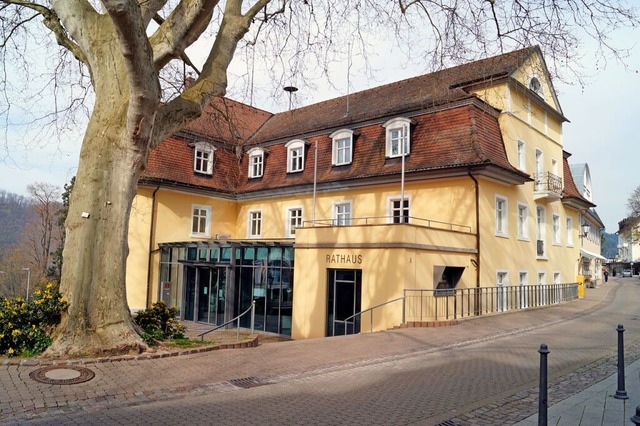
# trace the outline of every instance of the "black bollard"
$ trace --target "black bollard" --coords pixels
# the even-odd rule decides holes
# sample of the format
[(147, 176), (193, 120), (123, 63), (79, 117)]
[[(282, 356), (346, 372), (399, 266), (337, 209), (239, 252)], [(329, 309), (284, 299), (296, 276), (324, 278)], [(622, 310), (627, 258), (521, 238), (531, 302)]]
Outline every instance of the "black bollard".
[(618, 336), (618, 388), (613, 398), (625, 400), (629, 398), (625, 389), (625, 379), (624, 356), (624, 340), (623, 336), (624, 328), (622, 324), (619, 324), (617, 328)]
[(630, 419), (636, 426), (640, 426), (640, 405), (636, 407), (636, 411), (635, 415), (630, 418)]
[(547, 356), (550, 352), (546, 344), (541, 344), (538, 351), (540, 354), (540, 373), (539, 396), (539, 402), (538, 425), (541, 426), (547, 426), (548, 418), (547, 381)]

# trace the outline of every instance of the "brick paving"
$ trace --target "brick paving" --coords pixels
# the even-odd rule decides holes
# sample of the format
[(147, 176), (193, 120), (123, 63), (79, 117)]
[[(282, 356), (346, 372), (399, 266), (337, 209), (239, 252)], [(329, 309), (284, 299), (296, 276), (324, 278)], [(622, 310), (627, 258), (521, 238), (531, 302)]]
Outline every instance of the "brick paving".
[[(537, 354), (529, 342), (550, 339), (550, 363), (555, 369), (550, 378), (549, 400), (552, 404), (583, 389), (615, 372), (615, 353), (607, 342), (593, 341), (592, 336), (609, 332), (611, 320), (624, 321), (628, 337), (640, 335), (640, 321), (631, 322), (631, 316), (619, 319), (599, 314), (604, 311), (625, 312), (618, 304), (628, 302), (628, 297), (616, 298), (615, 294), (623, 285), (611, 281), (607, 286), (589, 290), (584, 300), (553, 307), (468, 320), (451, 327), (424, 329), (405, 329), (364, 335), (263, 344), (255, 348), (222, 350), (177, 356), (133, 357), (72, 361), (95, 372), (94, 380), (76, 385), (47, 385), (31, 380), (28, 374), (40, 366), (4, 364), (0, 368), (0, 420), (11, 425), (30, 420), (37, 423), (85, 424), (89, 415), (93, 424), (175, 423), (177, 417), (198, 425), (213, 417), (221, 424), (297, 424), (295, 418), (307, 424), (344, 424), (346, 419), (366, 419), (368, 424), (408, 424), (479, 425), (512, 424), (532, 414), (537, 408)], [(628, 362), (640, 358), (640, 340), (631, 338), (626, 345)], [(584, 337), (573, 329), (571, 339), (562, 337), (562, 325), (569, 322), (584, 326)], [(246, 390), (235, 386), (229, 380), (250, 378), (261, 385)], [(496, 383), (496, 393), (487, 394), (487, 384)], [(563, 340), (571, 343), (571, 350), (560, 350)], [(494, 342), (510, 350), (496, 352)], [(283, 413), (288, 413), (290, 422), (282, 422)], [(426, 403), (416, 411), (417, 400)], [(260, 407), (258, 418), (252, 406)]]

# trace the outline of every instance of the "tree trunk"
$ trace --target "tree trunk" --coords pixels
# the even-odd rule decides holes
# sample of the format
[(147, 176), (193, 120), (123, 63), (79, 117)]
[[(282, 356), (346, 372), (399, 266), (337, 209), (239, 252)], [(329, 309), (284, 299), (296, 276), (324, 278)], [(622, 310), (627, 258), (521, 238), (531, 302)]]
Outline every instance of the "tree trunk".
[(128, 250), (128, 226), (132, 201), (136, 193), (137, 181), (147, 156), (147, 148), (137, 146), (134, 142), (123, 137), (126, 133), (125, 125), (126, 101), (122, 101), (119, 108), (117, 103), (109, 102), (109, 106), (103, 108), (97, 103), (83, 141), (77, 178), (71, 197), (67, 220), (61, 288), (62, 295), (69, 300), (69, 306), (54, 334), (54, 342), (44, 355), (49, 357), (99, 355), (144, 351), (146, 346), (134, 329), (126, 298), (125, 275)]

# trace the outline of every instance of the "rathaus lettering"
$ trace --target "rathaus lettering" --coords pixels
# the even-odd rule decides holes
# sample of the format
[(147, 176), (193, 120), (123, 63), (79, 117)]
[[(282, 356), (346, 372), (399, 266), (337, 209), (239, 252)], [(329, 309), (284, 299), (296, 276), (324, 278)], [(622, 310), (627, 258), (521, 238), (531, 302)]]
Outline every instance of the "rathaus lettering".
[(333, 263), (348, 264), (346, 263), (355, 264), (362, 264), (362, 255), (351, 255), (345, 254), (341, 255), (337, 255), (326, 255), (326, 263)]

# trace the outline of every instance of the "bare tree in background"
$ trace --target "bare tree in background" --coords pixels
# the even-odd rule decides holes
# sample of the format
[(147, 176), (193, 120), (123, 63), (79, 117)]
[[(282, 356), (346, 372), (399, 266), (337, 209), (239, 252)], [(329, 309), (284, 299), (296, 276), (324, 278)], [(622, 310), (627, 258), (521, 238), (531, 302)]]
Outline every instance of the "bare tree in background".
[[(61, 47), (63, 68), (73, 76), (65, 79), (71, 87), (81, 86), (88, 79), (95, 99), (81, 149), (80, 160), (67, 218), (61, 290), (71, 302), (47, 354), (51, 356), (144, 350), (145, 346), (133, 329), (125, 294), (125, 271), (129, 217), (138, 179), (152, 149), (198, 115), (214, 96), (223, 96), (227, 89), (227, 70), (243, 37), (255, 58), (264, 60), (282, 84), (292, 75), (310, 75), (315, 68), (326, 76), (332, 62), (345, 56), (347, 44), (364, 56), (377, 46), (370, 45), (368, 29), (375, 28), (377, 34), (395, 35), (398, 44), (411, 52), (413, 58), (438, 67), (537, 43), (556, 68), (572, 69), (580, 34), (597, 39), (600, 52), (625, 53), (607, 42), (606, 34), (617, 26), (638, 24), (635, 11), (614, 0), (549, 2), (540, 0), (465, 2), (455, 1), (389, 0), (252, 0), (174, 0), (0, 0), (0, 27), (4, 63), (29, 59), (30, 46), (47, 38), (42, 29), (46, 29)], [(174, 60), (187, 60), (184, 50), (200, 39), (199, 52), (206, 52), (193, 84), (174, 95), (162, 97), (161, 76)], [(60, 105), (66, 96), (68, 106), (77, 106), (83, 92), (70, 90), (57, 95), (56, 111), (68, 110)], [(61, 70), (53, 68), (52, 81), (59, 91)], [(7, 79), (1, 82), (5, 94), (13, 93)], [(11, 96), (4, 95), (5, 110), (11, 111)]]
[(27, 185), (27, 191), (32, 199), (32, 208), (34, 212), (34, 219), (25, 227), (20, 246), (25, 250), (31, 258), (32, 274), (43, 278), (47, 277), (49, 269), (52, 265), (52, 254), (62, 242), (62, 231), (57, 225), (58, 213), (62, 207), (61, 198), (62, 191), (60, 187), (42, 182)]

